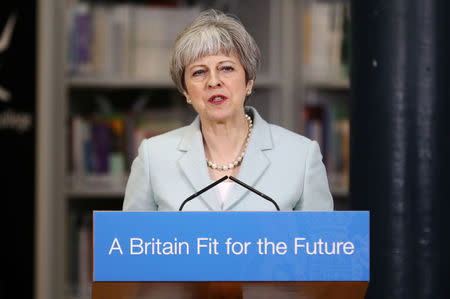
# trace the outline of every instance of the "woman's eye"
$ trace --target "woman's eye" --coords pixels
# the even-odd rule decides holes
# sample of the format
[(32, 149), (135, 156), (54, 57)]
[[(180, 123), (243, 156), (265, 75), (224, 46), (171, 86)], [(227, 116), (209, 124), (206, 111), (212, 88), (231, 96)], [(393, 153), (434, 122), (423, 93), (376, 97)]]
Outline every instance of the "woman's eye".
[(204, 70), (198, 70), (194, 72), (193, 75), (194, 76), (198, 76), (204, 73)]
[(235, 69), (231, 66), (224, 66), (220, 69), (222, 70), (227, 71), (232, 71)]

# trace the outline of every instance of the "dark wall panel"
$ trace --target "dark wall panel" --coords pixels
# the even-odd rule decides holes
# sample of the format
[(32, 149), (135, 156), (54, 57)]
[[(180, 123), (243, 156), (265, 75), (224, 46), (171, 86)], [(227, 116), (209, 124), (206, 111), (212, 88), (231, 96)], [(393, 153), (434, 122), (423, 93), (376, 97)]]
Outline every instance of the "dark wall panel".
[(0, 155), (0, 193), (2, 212), (0, 218), (0, 227), (2, 228), (0, 252), (2, 259), (2, 274), (0, 284), (0, 298), (33, 298), (34, 213), (35, 209), (34, 199), (35, 181), (35, 150), (36, 86), (36, 5), (35, 1), (23, 1), (1, 0), (0, 5)]
[(419, 0), (365, 1), (353, 0), (352, 5), (352, 51), (353, 55), (352, 80), (351, 145), (351, 181), (350, 192), (355, 209), (371, 210), (371, 279), (367, 298), (447, 298), (449, 293), (449, 237), (448, 223), (450, 177), (449, 173), (450, 141), (450, 93), (449, 40), (450, 24), (448, 16), (450, 2), (445, 0), (425, 1)]

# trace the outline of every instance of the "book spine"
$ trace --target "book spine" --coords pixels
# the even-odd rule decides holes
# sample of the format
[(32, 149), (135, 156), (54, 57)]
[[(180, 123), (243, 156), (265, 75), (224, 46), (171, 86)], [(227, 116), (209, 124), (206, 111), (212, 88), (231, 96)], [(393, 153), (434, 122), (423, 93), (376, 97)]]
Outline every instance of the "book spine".
[(77, 73), (76, 64), (77, 60), (76, 53), (75, 49), (76, 49), (75, 23), (77, 7), (74, 3), (68, 6), (66, 16), (66, 29), (67, 47), (66, 52), (67, 54), (66, 71), (69, 75), (73, 75)]
[(71, 145), (72, 151), (72, 170), (75, 175), (81, 175), (85, 173), (84, 155), (84, 151), (83, 146), (85, 136), (84, 135), (85, 128), (86, 124), (84, 120), (79, 116), (75, 116), (72, 120), (72, 147)]
[(91, 227), (89, 219), (90, 219), (90, 214), (84, 214), (79, 216), (83, 218), (81, 218), (81, 224), (79, 228), (78, 235), (79, 244), (78, 247), (78, 296), (84, 297), (90, 295), (91, 281), (91, 271), (90, 262), (92, 253), (92, 249), (90, 247), (91, 242), (90, 239), (90, 235)]
[(89, 74), (91, 70), (92, 65), (91, 48), (92, 44), (91, 29), (91, 19), (90, 8), (87, 3), (79, 3), (77, 7), (74, 24), (75, 36), (75, 52), (74, 54), (76, 61), (75, 61), (77, 73), (81, 75)]
[(92, 126), (93, 142), (95, 161), (96, 163), (94, 169), (94, 173), (107, 173), (109, 170), (109, 157), (111, 141), (111, 134), (110, 129), (107, 124), (106, 125), (103, 121), (95, 120)]
[(103, 76), (107, 75), (107, 63), (106, 59), (107, 57), (106, 53), (107, 49), (107, 39), (106, 35), (107, 29), (107, 11), (104, 5), (95, 5), (92, 9), (92, 44), (93, 70), (93, 74)]

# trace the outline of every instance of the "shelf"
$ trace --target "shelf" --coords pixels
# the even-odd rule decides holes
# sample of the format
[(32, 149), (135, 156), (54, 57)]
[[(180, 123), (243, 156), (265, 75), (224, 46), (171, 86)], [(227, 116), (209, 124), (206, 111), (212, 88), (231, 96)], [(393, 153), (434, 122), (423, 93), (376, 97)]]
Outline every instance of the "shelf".
[(331, 185), (330, 187), (330, 191), (333, 197), (347, 197), (349, 196), (349, 192), (348, 187), (344, 186), (335, 185)]
[(72, 77), (69, 77), (67, 81), (69, 87), (74, 88), (112, 88), (116, 89), (131, 88), (174, 88), (174, 84), (167, 78), (162, 77), (158, 79), (139, 78), (121, 77), (107, 77), (76, 76)]
[(278, 78), (272, 78), (264, 76), (257, 76), (255, 82), (255, 87), (268, 87), (272, 88), (272, 87), (276, 88), (277, 87), (281, 87), (282, 84), (280, 79)]
[(342, 174), (338, 173), (328, 173), (328, 180), (330, 188), (330, 191), (333, 197), (340, 197), (340, 198), (349, 196), (349, 192), (348, 183), (344, 183), (344, 178)]
[[(121, 177), (98, 175), (90, 175), (83, 177), (77, 177), (71, 176), (67, 178), (66, 191), (67, 196), (75, 198), (99, 198), (103, 197), (107, 198), (116, 197), (124, 197), (126, 184), (128, 176), (119, 176)], [(333, 197), (347, 197), (349, 194), (348, 187), (342, 185), (334, 182), (330, 178), (330, 191)]]
[[(71, 88), (96, 88), (121, 89), (128, 88), (132, 89), (135, 88), (139, 89), (154, 88), (175, 88), (174, 83), (168, 78), (160, 77), (162, 78), (143, 78), (121, 77), (106, 77), (84, 76), (74, 76), (67, 78), (67, 85)], [(281, 83), (279, 79), (275, 79), (263, 76), (256, 78), (255, 85), (257, 87), (279, 87)]]
[(349, 90), (350, 88), (350, 83), (349, 79), (341, 78), (317, 78), (309, 77), (311, 78), (306, 77), (305, 79), (305, 83), (304, 83), (306, 88), (322, 89), (329, 90)]
[(80, 177), (71, 176), (67, 178), (66, 189), (66, 195), (70, 197), (77, 198), (99, 198), (124, 197), (126, 184), (128, 176), (118, 176), (96, 175), (89, 175), (87, 176), (78, 176)]

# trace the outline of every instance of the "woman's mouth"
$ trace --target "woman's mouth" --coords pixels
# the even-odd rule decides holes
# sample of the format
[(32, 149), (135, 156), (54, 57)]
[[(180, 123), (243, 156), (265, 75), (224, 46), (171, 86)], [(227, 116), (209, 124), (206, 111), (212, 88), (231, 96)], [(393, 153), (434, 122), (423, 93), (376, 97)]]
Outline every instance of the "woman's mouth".
[(207, 100), (211, 103), (217, 105), (221, 104), (227, 100), (228, 98), (222, 95), (214, 95), (212, 96)]

